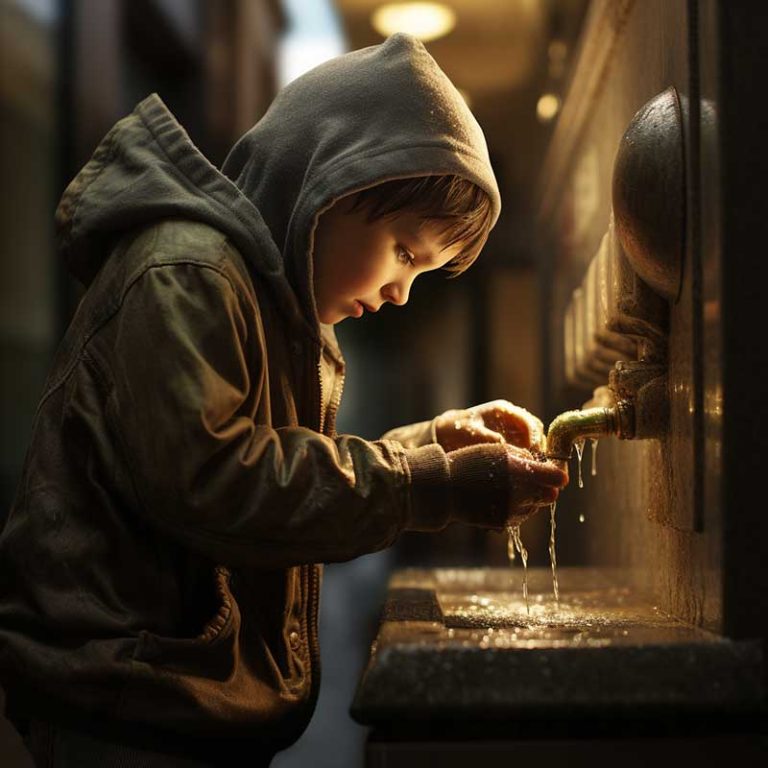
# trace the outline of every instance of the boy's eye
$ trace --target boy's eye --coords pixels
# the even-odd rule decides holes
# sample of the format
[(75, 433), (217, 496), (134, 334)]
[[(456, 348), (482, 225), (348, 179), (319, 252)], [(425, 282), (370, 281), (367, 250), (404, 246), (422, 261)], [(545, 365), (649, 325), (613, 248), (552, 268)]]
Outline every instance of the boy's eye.
[(413, 265), (415, 264), (415, 257), (408, 249), (403, 246), (399, 245), (397, 248), (398, 259), (403, 263)]

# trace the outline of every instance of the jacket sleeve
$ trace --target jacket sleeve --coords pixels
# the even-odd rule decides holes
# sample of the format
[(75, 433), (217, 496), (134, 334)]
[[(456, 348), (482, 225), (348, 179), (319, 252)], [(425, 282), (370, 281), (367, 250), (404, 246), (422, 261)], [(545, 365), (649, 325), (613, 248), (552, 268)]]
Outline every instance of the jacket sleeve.
[(386, 440), (394, 440), (400, 443), (404, 448), (416, 448), (437, 443), (435, 432), (435, 419), (420, 422), (399, 427), (393, 429), (384, 434), (381, 439)]
[(278, 568), (303, 562), (340, 561), (389, 546), (403, 529), (439, 530), (456, 517), (456, 481), (465, 493), (476, 474), (488, 468), (488, 456), (471, 454), (457, 464), (437, 444), (409, 450), (392, 440), (368, 441), (348, 434), (330, 438), (305, 427), (275, 428), (258, 420), (260, 400), (267, 396), (265, 346), (258, 308), (232, 277), (209, 267), (183, 263), (149, 268), (130, 288), (116, 317), (113, 339), (113, 420), (140, 507), (152, 522), (183, 542), (225, 564)]

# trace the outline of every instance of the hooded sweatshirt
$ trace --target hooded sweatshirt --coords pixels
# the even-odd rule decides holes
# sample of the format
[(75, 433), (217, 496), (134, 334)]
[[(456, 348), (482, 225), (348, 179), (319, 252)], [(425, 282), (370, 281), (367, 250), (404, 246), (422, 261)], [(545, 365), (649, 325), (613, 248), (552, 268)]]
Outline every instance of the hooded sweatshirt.
[(61, 256), (87, 290), (55, 357), (37, 413), (20, 485), (0, 540), (0, 669), (11, 718), (37, 717), (180, 751), (219, 753), (223, 739), (239, 739), (269, 754), (298, 738), (311, 717), (319, 682), (317, 623), (320, 563), (344, 560), (389, 546), (403, 530), (439, 530), (454, 520), (500, 527), (507, 513), (506, 453), (500, 445), (474, 446), (447, 456), (423, 428), (392, 432), (378, 442), (335, 433), (335, 416), (341, 397), (345, 365), (331, 327), (319, 325), (312, 290), (312, 238), (318, 215), (344, 195), (395, 178), (434, 174), (460, 174), (487, 191), (497, 218), (500, 200), (481, 131), (461, 97), (419, 42), (397, 34), (383, 44), (340, 57), (304, 75), (282, 90), (263, 119), (236, 144), (220, 172), (208, 162), (155, 94), (113, 127), (62, 197), (56, 215)]

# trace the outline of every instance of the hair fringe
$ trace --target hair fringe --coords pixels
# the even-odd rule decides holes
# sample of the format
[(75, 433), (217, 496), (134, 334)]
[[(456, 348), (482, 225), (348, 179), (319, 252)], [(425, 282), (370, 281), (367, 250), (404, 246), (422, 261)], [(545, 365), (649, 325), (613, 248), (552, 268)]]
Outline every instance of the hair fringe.
[(445, 249), (460, 242), (463, 246), (459, 254), (443, 267), (453, 278), (465, 271), (477, 258), (487, 239), (491, 226), (492, 208), (489, 196), (475, 184), (457, 175), (429, 175), (388, 181), (357, 193), (351, 210), (367, 209), (369, 220), (391, 217), (406, 210), (424, 218), (441, 224), (442, 244)]

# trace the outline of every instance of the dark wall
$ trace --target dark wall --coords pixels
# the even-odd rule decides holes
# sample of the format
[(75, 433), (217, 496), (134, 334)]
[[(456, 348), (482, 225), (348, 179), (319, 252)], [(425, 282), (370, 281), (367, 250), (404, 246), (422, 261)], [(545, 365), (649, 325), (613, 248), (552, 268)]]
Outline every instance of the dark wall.
[(543, 173), (540, 198), (540, 231), (550, 257), (545, 283), (548, 299), (550, 410), (555, 412), (577, 407), (590, 398), (590, 389), (565, 385), (562, 318), (574, 288), (579, 285), (610, 221), (613, 161), (619, 141), (634, 113), (648, 100), (673, 84), (682, 97), (685, 156), (685, 249), (680, 296), (668, 302), (668, 392), (670, 418), (666, 433), (657, 440), (621, 441), (612, 438), (600, 441), (598, 477), (587, 476), (583, 492), (571, 486), (560, 499), (558, 528), (567, 544), (557, 545), (583, 564), (620, 566), (665, 610), (691, 623), (735, 637), (766, 637), (766, 578), (758, 552), (767, 530), (753, 484), (765, 459), (759, 427), (766, 382), (765, 334), (750, 332), (763, 326), (760, 295), (766, 278), (765, 261), (757, 256), (767, 210), (761, 187), (766, 163), (765, 136), (766, 106), (756, 74), (766, 68), (758, 3), (719, 3), (707, 0), (673, 3), (651, 1), (592, 4), (574, 80)]

